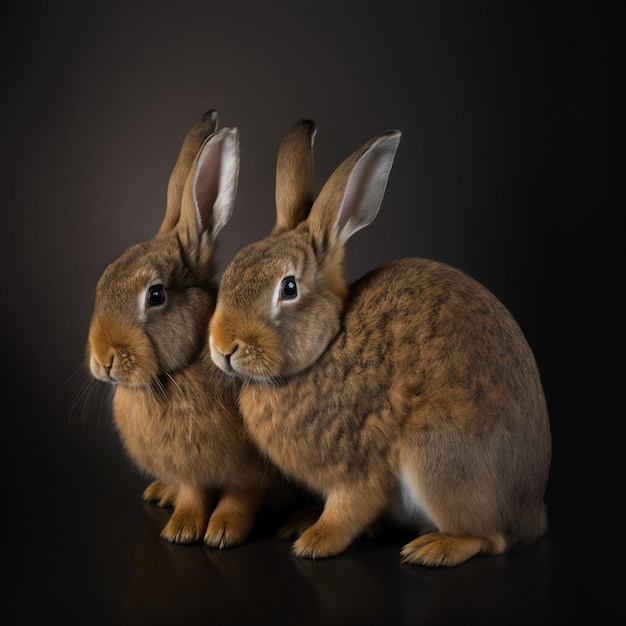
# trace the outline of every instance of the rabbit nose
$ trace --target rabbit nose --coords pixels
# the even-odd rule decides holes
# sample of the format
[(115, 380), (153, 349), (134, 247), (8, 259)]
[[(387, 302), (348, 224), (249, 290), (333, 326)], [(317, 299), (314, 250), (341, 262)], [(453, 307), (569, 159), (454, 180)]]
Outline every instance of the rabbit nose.
[(234, 353), (237, 351), (238, 345), (237, 343), (232, 343), (228, 345), (220, 345), (220, 343), (212, 333), (209, 340), (211, 356), (215, 364), (222, 369), (226, 371), (231, 371), (232, 369), (231, 359)]
[(114, 383), (118, 381), (117, 380), (115, 376), (111, 373), (113, 368), (114, 360), (112, 357), (111, 359), (108, 363), (104, 363), (103, 366), (103, 370), (104, 368), (106, 374), (110, 381)]
[(223, 355), (228, 364), (230, 365), (231, 358), (235, 353), (238, 349), (239, 345), (236, 343), (229, 348), (231, 348), (229, 352), (224, 353)]
[(112, 364), (108, 364), (110, 365), (105, 365), (104, 368), (107, 376), (111, 382), (116, 382), (116, 381), (115, 377), (111, 374)]

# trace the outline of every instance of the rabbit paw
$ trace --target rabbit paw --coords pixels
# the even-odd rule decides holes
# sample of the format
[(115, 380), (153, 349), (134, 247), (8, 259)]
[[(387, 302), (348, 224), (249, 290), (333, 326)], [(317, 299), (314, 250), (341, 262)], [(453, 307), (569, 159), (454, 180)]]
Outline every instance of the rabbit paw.
[(432, 567), (452, 567), (464, 562), (476, 555), (483, 553), (498, 554), (504, 551), (505, 541), (497, 536), (493, 541), (483, 537), (471, 536), (455, 536), (433, 532), (421, 536), (404, 546), (401, 551), (402, 563), (419, 564)]
[(204, 538), (204, 544), (208, 547), (221, 549), (237, 545), (241, 543), (245, 540), (252, 529), (254, 520), (244, 515), (233, 512), (216, 511), (211, 517)]
[(167, 524), (161, 533), (162, 538), (172, 543), (181, 544), (193, 543), (201, 540), (205, 532), (207, 521), (206, 515), (202, 512), (191, 509), (176, 508)]
[(178, 486), (165, 483), (159, 480), (158, 480), (151, 483), (144, 491), (142, 495), (143, 500), (157, 505), (164, 508), (174, 506), (178, 491)]
[(314, 506), (297, 512), (291, 515), (287, 522), (278, 529), (277, 536), (280, 541), (288, 541), (300, 535), (306, 530), (316, 523), (323, 510), (322, 506)]
[(335, 528), (331, 530), (318, 524), (315, 524), (302, 533), (292, 546), (292, 554), (297, 557), (314, 559), (330, 557), (338, 554), (347, 548), (354, 537), (346, 537)]

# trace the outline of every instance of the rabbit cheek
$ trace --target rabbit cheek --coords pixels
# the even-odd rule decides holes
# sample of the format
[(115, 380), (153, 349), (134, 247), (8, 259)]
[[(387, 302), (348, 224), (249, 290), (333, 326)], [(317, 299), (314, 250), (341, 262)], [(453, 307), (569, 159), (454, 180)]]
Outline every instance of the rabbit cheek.
[(159, 360), (161, 371), (170, 372), (186, 367), (196, 357), (199, 348), (205, 341), (206, 328), (214, 305), (213, 296), (202, 289), (194, 288), (189, 288), (183, 291), (168, 290), (169, 304), (165, 309), (157, 309), (150, 311), (145, 326), (145, 332), (149, 337)]
[(339, 330), (340, 324), (336, 308), (322, 302), (300, 317), (298, 317), (298, 323), (292, 328), (283, 327), (284, 361), (282, 368), (281, 375), (286, 376), (291, 376), (308, 368), (319, 359)]
[(154, 351), (158, 354), (159, 370), (166, 372), (176, 371), (188, 365), (194, 358), (202, 341), (200, 331), (196, 328), (193, 320), (188, 320), (188, 323), (180, 323), (176, 324), (172, 321), (168, 320), (161, 326), (157, 325), (150, 327), (149, 332), (151, 340), (154, 345)]

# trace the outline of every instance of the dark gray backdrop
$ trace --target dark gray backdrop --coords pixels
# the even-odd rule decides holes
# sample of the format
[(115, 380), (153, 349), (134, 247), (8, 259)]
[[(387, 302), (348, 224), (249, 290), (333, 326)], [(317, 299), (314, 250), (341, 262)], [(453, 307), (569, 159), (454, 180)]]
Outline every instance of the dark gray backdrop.
[(318, 188), (339, 162), (377, 132), (396, 127), (404, 133), (377, 221), (350, 240), (346, 273), (352, 279), (383, 261), (406, 255), (425, 255), (455, 264), (483, 282), (513, 311), (537, 355), (551, 410), (555, 451), (548, 497), (554, 521), (577, 537), (580, 497), (607, 520), (622, 512), (618, 499), (599, 495), (616, 489), (619, 464), (612, 451), (623, 430), (616, 369), (604, 359), (617, 346), (615, 293), (621, 291), (623, 252), (614, 245), (624, 220), (612, 221), (615, 166), (612, 160), (615, 64), (612, 54), (612, 17), (602, 2), (393, 2), (253, 2), (180, 2), (34, 3), (4, 2), (2, 10), (2, 205), (1, 209), (3, 390), (2, 402), (3, 488), (8, 506), (9, 535), (26, 542), (42, 534), (67, 532), (66, 521), (54, 516), (40, 529), (41, 509), (62, 507), (93, 480), (118, 482), (118, 489), (137, 489), (106, 415), (83, 375), (83, 353), (95, 283), (104, 266), (130, 244), (153, 236), (164, 211), (167, 180), (185, 132), (207, 108), (217, 108), (221, 125), (239, 127), (242, 163), (234, 216), (221, 234), (220, 271), (237, 248), (268, 233), (273, 223), (274, 165), (279, 139), (299, 117), (317, 121), (316, 156)]

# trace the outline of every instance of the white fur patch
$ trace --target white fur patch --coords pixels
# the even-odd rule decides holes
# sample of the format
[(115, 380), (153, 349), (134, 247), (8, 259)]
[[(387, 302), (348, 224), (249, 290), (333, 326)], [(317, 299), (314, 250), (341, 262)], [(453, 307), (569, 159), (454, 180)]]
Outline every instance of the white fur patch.
[(387, 516), (391, 522), (399, 526), (414, 529), (425, 529), (434, 528), (434, 524), (431, 516), (419, 493), (415, 483), (409, 479), (407, 471), (403, 468), (398, 478), (398, 490), (395, 498), (387, 512)]

